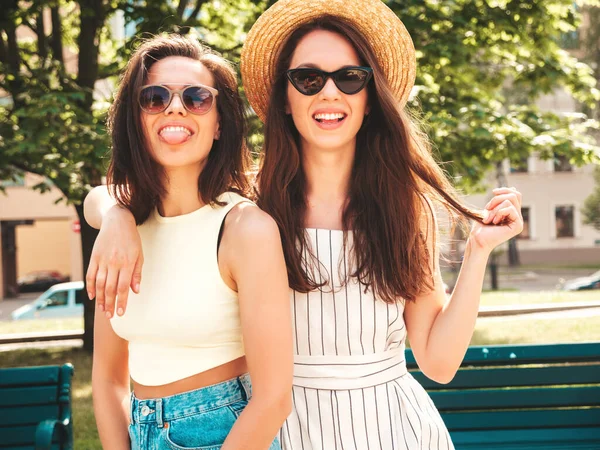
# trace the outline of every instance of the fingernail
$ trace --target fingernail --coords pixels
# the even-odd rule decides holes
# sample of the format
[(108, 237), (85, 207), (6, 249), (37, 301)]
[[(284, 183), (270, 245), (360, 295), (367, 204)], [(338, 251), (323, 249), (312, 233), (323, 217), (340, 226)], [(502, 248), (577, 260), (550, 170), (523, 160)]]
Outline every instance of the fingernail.
[(87, 291), (87, 293), (89, 300), (93, 300), (91, 299), (93, 298), (91, 292)]
[(122, 316), (124, 312), (122, 308), (118, 308), (117, 313), (120, 316)]
[(136, 293), (139, 293), (140, 291), (140, 283), (138, 283), (135, 285), (135, 289)]
[(103, 311), (104, 313), (104, 306), (103, 304), (99, 304), (98, 307), (102, 313)]
[(105, 316), (109, 319), (111, 318), (111, 314), (108, 310), (105, 314)]

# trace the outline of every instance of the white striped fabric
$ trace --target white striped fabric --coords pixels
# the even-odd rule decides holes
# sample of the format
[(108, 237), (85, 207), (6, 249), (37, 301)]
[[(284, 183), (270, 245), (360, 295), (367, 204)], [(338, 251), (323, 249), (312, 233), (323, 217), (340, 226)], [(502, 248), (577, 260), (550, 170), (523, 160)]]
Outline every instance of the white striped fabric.
[[(292, 292), (295, 357), (293, 400), (293, 411), (282, 428), (280, 437), (283, 450), (449, 450), (454, 449), (445, 425), (427, 393), (406, 370), (404, 351), (406, 332), (403, 317), (403, 303), (388, 304), (375, 298), (371, 290), (367, 291), (354, 280), (342, 283), (350, 271), (347, 257), (343, 251), (343, 235), (341, 231), (308, 229), (314, 252), (321, 264), (322, 279), (333, 283), (334, 289), (328, 287), (305, 294)], [(348, 248), (351, 248), (351, 235), (348, 235)]]

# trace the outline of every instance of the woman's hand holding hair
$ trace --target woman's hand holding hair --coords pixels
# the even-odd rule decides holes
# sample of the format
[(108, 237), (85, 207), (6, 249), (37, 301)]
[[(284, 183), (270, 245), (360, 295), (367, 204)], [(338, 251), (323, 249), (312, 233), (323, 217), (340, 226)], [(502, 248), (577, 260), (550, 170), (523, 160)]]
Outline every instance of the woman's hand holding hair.
[(484, 208), (484, 215), (483, 223), (475, 222), (471, 230), (469, 240), (479, 248), (484, 249), (490, 252), (497, 246), (521, 233), (523, 229), (523, 219), (521, 211), (522, 198), (522, 194), (514, 188), (501, 187), (493, 190), (494, 196)]

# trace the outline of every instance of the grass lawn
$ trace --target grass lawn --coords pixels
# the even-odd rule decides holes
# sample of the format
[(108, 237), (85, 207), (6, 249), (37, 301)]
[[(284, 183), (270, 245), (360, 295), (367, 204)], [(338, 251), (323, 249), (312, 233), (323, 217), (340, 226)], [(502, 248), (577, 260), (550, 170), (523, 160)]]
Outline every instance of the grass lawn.
[[(73, 391), (73, 402), (75, 449), (90, 450), (102, 450), (98, 439), (92, 407), (91, 368), (92, 363), (91, 356), (80, 349), (62, 348), (52, 348), (50, 349), (28, 349), (0, 352), (0, 367), (44, 365), (71, 362), (75, 368)], [(525, 317), (518, 319), (479, 319), (471, 345), (519, 343), (557, 343), (591, 341), (600, 341), (600, 316), (590, 317), (547, 319), (533, 319)]]
[(544, 303), (573, 302), (600, 301), (600, 290), (591, 290), (589, 291), (553, 291), (531, 292), (505, 291), (495, 291), (482, 293), (481, 300), (481, 305), (490, 306), (535, 304)]
[(595, 341), (600, 341), (600, 316), (547, 319), (534, 319), (523, 316), (516, 319), (479, 319), (470, 345), (538, 343), (561, 343)]
[(0, 334), (20, 333), (39, 332), (64, 331), (84, 330), (83, 318), (58, 318), (56, 319), (41, 319), (31, 320), (9, 321), (0, 321)]

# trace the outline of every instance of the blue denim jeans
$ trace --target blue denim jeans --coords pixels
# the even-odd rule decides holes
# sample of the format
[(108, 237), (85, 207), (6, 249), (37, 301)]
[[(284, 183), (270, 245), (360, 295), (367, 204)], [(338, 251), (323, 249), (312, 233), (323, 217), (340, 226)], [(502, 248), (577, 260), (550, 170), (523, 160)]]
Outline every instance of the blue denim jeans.
[[(138, 399), (132, 393), (131, 402), (131, 422), (129, 429), (132, 450), (219, 450), (232, 427), (251, 397), (251, 384), (248, 374), (200, 389), (162, 398), (142, 400)], [(268, 450), (281, 450), (277, 437)]]

